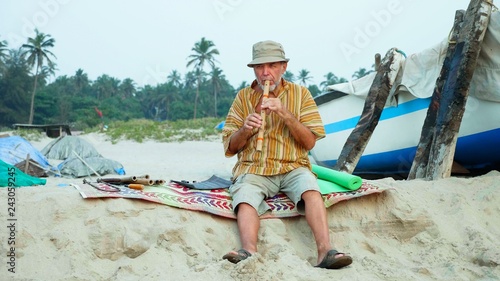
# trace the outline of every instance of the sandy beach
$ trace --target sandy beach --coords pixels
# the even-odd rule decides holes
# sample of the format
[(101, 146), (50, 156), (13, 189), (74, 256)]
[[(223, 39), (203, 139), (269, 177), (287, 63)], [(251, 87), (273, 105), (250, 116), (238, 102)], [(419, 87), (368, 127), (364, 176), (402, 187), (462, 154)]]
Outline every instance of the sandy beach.
[[(500, 197), (496, 194), (500, 189), (500, 172), (492, 171), (484, 175), (472, 178), (456, 177), (435, 181), (398, 181), (388, 178), (372, 181), (376, 184), (392, 188), (387, 191), (341, 202), (327, 209), (332, 242), (338, 250), (349, 253), (355, 259), (351, 266), (337, 271), (313, 268), (316, 258), (314, 240), (305, 219), (301, 217), (262, 220), (259, 236), (259, 253), (236, 265), (221, 259), (226, 252), (239, 248), (236, 221), (207, 213), (187, 210), (141, 200), (127, 199), (84, 199), (71, 184), (82, 185), (82, 179), (48, 177), (46, 186), (21, 187), (15, 190), (15, 231), (11, 231), (8, 213), (7, 188), (0, 188), (0, 226), (1, 255), (0, 280), (310, 280), (500, 280)], [(120, 162), (129, 176), (145, 174), (166, 180), (204, 180), (214, 175), (229, 179), (236, 158), (224, 158), (221, 140), (171, 143), (120, 141), (114, 145), (101, 134), (80, 135), (89, 142), (105, 157)], [(44, 138), (31, 144), (41, 151), (52, 139)], [(15, 273), (10, 271), (11, 252), (15, 253)], [(14, 252), (8, 242), (15, 240)]]

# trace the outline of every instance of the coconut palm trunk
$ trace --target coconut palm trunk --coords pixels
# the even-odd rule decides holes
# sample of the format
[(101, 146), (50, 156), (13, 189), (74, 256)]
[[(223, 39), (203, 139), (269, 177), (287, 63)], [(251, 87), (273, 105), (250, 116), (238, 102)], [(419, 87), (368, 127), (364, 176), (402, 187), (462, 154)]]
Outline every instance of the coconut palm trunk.
[(214, 86), (214, 115), (216, 119), (217, 117), (217, 88), (218, 87)]
[(30, 113), (29, 117), (28, 124), (33, 124), (34, 114), (34, 104), (36, 92), (37, 86), (38, 77), (39, 67), (37, 67), (36, 70), (35, 75), (34, 86), (31, 98), (30, 109)]
[(219, 52), (212, 41), (207, 40), (203, 37), (200, 41), (195, 43), (195, 46), (191, 49), (194, 53), (189, 56), (190, 62), (189, 60), (186, 66), (194, 65), (197, 75), (197, 88), (196, 92), (194, 108), (193, 119), (196, 119), (197, 109), (197, 105), (200, 91), (201, 77), (203, 75), (203, 70), (205, 62), (214, 67), (215, 60), (214, 56), (219, 54)]
[(197, 105), (199, 97), (199, 92), (200, 88), (201, 78), (202, 77), (198, 76), (197, 81), (197, 86), (194, 105), (193, 119), (196, 119), (197, 115)]
[(27, 43), (22, 45), (20, 49), (23, 49), (23, 56), (27, 55), (27, 61), (29, 65), (35, 68), (35, 75), (34, 86), (32, 95), (31, 99), (30, 114), (28, 123), (31, 124), (33, 123), (34, 115), (34, 105), (36, 92), (39, 73), (43, 66), (46, 60), (48, 66), (52, 71), (55, 67), (55, 64), (50, 60), (49, 55), (56, 57), (53, 53), (48, 50), (48, 48), (54, 47), (55, 40), (48, 35), (42, 33), (35, 29), (35, 37), (28, 39)]

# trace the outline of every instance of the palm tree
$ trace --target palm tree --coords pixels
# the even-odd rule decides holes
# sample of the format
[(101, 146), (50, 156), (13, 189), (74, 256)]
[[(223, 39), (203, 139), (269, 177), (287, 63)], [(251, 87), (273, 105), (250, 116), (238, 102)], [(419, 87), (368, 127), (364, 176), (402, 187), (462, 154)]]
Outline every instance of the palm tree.
[[(180, 100), (180, 87), (181, 85), (176, 86), (173, 81), (171, 81), (165, 84), (162, 84), (162, 97), (160, 100), (161, 104), (164, 104), (165, 110), (165, 119), (167, 120), (171, 120), (172, 116), (172, 114), (171, 105), (173, 101)], [(179, 82), (180, 84), (180, 80), (179, 78)]]
[(328, 72), (324, 77), (326, 78), (326, 80), (321, 82), (320, 85), (320, 86), (322, 86), (323, 91), (327, 86), (336, 84), (340, 83), (349, 82), (344, 78), (339, 78), (334, 74), (332, 72)]
[(166, 102), (168, 97), (163, 90), (166, 84), (158, 84), (153, 88), (149, 85), (143, 90), (149, 92), (147, 101), (147, 106), (148, 110), (151, 114), (152, 118), (156, 121), (161, 120), (160, 115), (165, 111), (164, 108), (166, 108), (165, 102)]
[(283, 78), (288, 81), (293, 82), (295, 81), (295, 78), (293, 73), (287, 70), (283, 75)]
[(0, 126), (9, 126), (13, 123), (18, 123), (22, 120), (25, 119), (29, 112), (26, 106), (30, 99), (31, 93), (32, 81), (29, 72), (29, 67), (22, 55), (22, 51), (18, 48), (16, 49), (10, 49), (9, 52), (4, 61), (5, 65), (1, 73), (0, 78)]
[(74, 78), (74, 82), (77, 92), (78, 96), (79, 95), (82, 93), (82, 89), (87, 86), (89, 85), (89, 81), (88, 76), (82, 69), (78, 69), (75, 74)]
[(92, 85), (93, 88), (95, 89), (97, 100), (100, 101), (104, 99), (116, 96), (116, 94), (120, 91), (118, 91), (120, 83), (120, 80), (109, 76), (110, 75), (104, 74), (103, 74), (96, 79)]
[(173, 83), (172, 84), (172, 85), (177, 87), (181, 86), (182, 80), (180, 75), (178, 71), (176, 70), (172, 70), (172, 71), (167, 77), (167, 82)]
[(301, 71), (300, 69), (297, 79), (301, 85), (306, 86), (308, 81), (309, 81), (313, 78), (310, 76), (309, 77), (310, 72), (305, 69), (302, 69)]
[(222, 74), (222, 70), (218, 67), (214, 67), (211, 72), (210, 75), (211, 76), (210, 81), (213, 87), (214, 93), (214, 116), (217, 117), (217, 93), (221, 88), (223, 79), (226, 77)]
[(307, 87), (313, 97), (316, 97), (320, 95), (321, 94), (321, 90), (319, 89), (317, 85), (313, 84), (314, 85), (311, 85)]
[(47, 80), (50, 76), (55, 76), (55, 72), (56, 68), (55, 67), (43, 66), (42, 66), (40, 70), (38, 75), (41, 80), (41, 84), (46, 86)]
[(121, 93), (122, 93), (124, 98), (127, 98), (134, 97), (136, 92), (135, 83), (132, 79), (128, 78), (127, 78), (123, 80), (119, 86), (119, 89)]
[(213, 42), (202, 37), (200, 41), (195, 43), (194, 47), (191, 49), (194, 53), (187, 58), (190, 59), (187, 64), (187, 67), (194, 65), (195, 72), (199, 74), (197, 77), (198, 81), (195, 99), (193, 119), (196, 119), (198, 96), (199, 98), (199, 90), (201, 82), (201, 77), (205, 63), (208, 63), (212, 68), (215, 67), (215, 62), (217, 61), (214, 57), (215, 55), (219, 55), (219, 51), (215, 47)]
[[(7, 42), (6, 40), (0, 40), (0, 71), (2, 68), (4, 64), (5, 66), (5, 59), (9, 58), (8, 57), (8, 53)], [(1, 71), (0, 74), (1, 76)]]
[(50, 38), (51, 36), (39, 32), (38, 29), (35, 29), (35, 37), (33, 38), (29, 37), (27, 43), (22, 45), (20, 49), (23, 49), (23, 56), (28, 55), (27, 61), (30, 67), (35, 67), (35, 77), (33, 91), (31, 99), (30, 114), (28, 124), (33, 124), (34, 108), (34, 100), (36, 92), (37, 84), (39, 73), (46, 61), (49, 68), (54, 68), (55, 64), (50, 60), (49, 55), (50, 55), (56, 58), (54, 54), (47, 49), (53, 47), (56, 39)]
[(183, 87), (188, 91), (193, 89), (195, 87), (196, 83), (197, 77), (195, 77), (195, 75), (193, 71), (190, 71), (186, 73), (184, 77), (184, 83)]
[(236, 91), (240, 91), (240, 90), (245, 88), (249, 86), (250, 86), (246, 81), (242, 81), (240, 85), (236, 88)]
[(374, 71), (368, 71), (364, 68), (360, 68), (359, 70), (355, 72), (352, 76), (352, 78), (358, 79), (363, 77), (369, 74)]
[[(10, 48), (9, 53), (6, 57), (6, 64), (7, 66), (11, 66), (16, 68), (21, 69), (21, 72), (27, 74), (29, 73), (29, 67), (25, 59), (24, 58), (23, 53), (21, 49), (11, 49)], [(24, 77), (23, 76), (23, 80), (28, 78)]]

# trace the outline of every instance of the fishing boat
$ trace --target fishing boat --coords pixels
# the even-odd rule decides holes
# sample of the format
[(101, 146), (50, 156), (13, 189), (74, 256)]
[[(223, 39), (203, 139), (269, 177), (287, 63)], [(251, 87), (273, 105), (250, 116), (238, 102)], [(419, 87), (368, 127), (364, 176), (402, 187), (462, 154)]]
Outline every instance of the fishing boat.
[[(433, 47), (405, 58), (378, 123), (353, 173), (358, 174), (407, 174), (410, 170), (420, 139), (422, 129), (436, 81), (438, 77), (446, 54), (448, 43), (447, 39)], [(459, 131), (454, 156), (454, 164), (469, 171), (500, 169), (500, 20), (499, 11), (491, 14), (490, 22), (481, 46), (481, 50), (470, 86), (464, 114)], [(365, 100), (376, 73), (371, 74), (354, 81), (329, 86), (325, 93), (315, 98), (325, 127), (326, 137), (318, 141), (310, 153), (312, 160), (321, 166), (334, 167), (349, 136), (357, 124), (365, 104)]]

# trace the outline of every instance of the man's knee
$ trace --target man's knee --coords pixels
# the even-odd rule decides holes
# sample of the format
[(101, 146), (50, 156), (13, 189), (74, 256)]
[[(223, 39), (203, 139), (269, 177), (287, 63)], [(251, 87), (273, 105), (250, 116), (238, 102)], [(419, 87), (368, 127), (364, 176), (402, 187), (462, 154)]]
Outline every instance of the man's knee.
[(308, 190), (304, 192), (303, 192), (301, 196), (302, 200), (306, 202), (310, 200), (316, 200), (321, 199), (321, 195), (319, 191), (313, 190)]
[(244, 202), (240, 202), (234, 209), (234, 211), (236, 214), (241, 211), (246, 212), (253, 211), (257, 212), (257, 211), (253, 206), (248, 203)]

